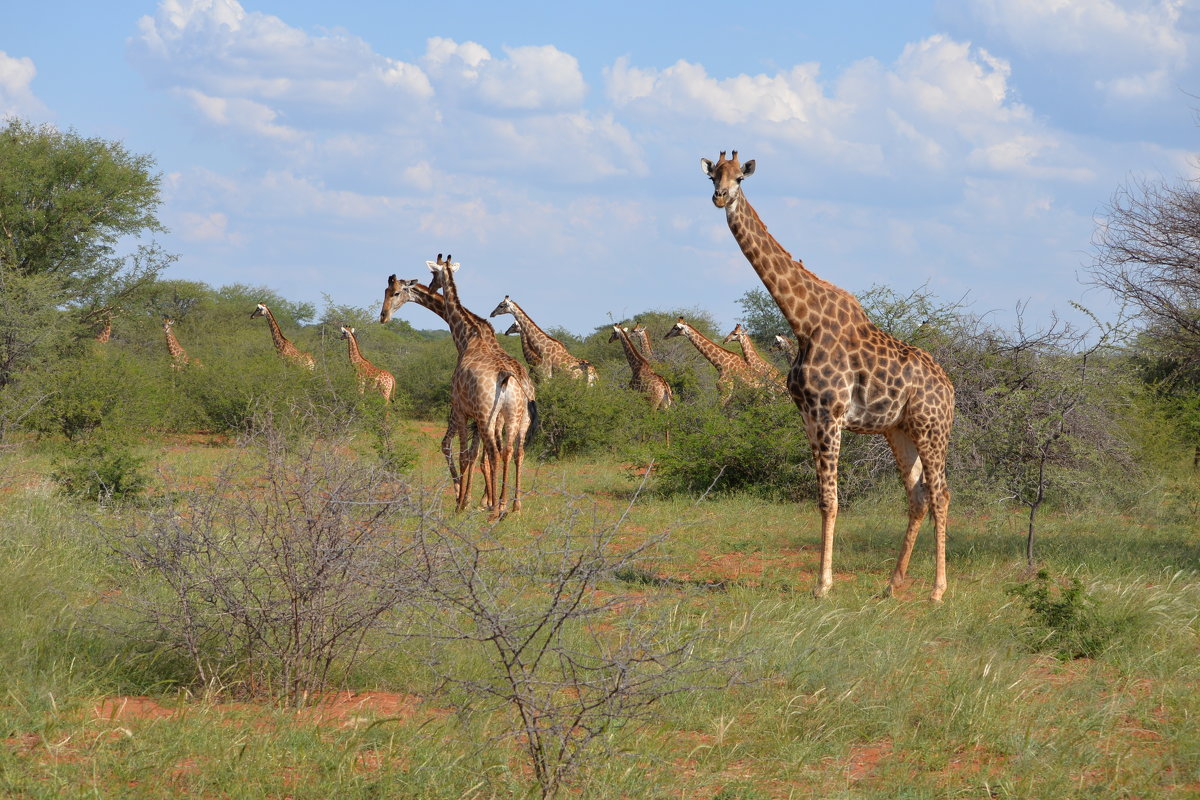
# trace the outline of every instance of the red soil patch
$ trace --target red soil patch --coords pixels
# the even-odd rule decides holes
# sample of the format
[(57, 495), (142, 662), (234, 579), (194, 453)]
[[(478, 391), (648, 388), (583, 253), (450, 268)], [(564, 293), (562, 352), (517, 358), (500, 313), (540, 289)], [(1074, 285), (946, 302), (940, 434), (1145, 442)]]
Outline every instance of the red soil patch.
[(95, 718), (111, 721), (128, 720), (163, 719), (169, 718), (177, 715), (180, 711), (163, 706), (153, 699), (146, 697), (131, 697), (120, 696), (103, 699), (94, 708)]
[(356, 726), (380, 717), (394, 719), (412, 719), (421, 708), (422, 699), (418, 696), (400, 693), (378, 691), (358, 693), (346, 691), (323, 698), (317, 703), (300, 711), (298, 717), (322, 724), (337, 724), (341, 726)]

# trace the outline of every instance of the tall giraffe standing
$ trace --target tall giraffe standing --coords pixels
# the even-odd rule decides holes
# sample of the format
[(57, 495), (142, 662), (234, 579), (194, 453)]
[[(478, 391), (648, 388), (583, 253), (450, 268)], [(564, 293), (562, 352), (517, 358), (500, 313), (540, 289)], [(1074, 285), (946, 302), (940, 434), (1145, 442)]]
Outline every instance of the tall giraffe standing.
[(718, 375), (716, 383), (719, 397), (723, 405), (729, 402), (737, 382), (753, 386), (761, 386), (764, 380), (755, 374), (743, 358), (710, 340), (688, 323), (682, 317), (678, 317), (677, 321), (664, 338), (671, 338), (681, 336), (687, 338), (706, 359), (716, 368)]
[(315, 369), (315, 360), (311, 354), (300, 350), (284, 336), (272, 313), (266, 305), (259, 303), (251, 315), (251, 319), (263, 316), (267, 318), (274, 346), (281, 357), (294, 362), (310, 370)]
[(927, 352), (896, 339), (873, 324), (853, 295), (815, 276), (776, 241), (741, 191), (741, 182), (755, 172), (753, 159), (742, 166), (735, 150), (727, 161), (723, 151), (716, 163), (701, 158), (704, 174), (713, 181), (713, 205), (725, 210), (728, 226), (742, 251), (778, 305), (802, 346), (788, 376), (788, 389), (801, 414), (814, 456), (819, 484), (819, 505), (822, 517), (821, 571), (813, 594), (824, 597), (832, 587), (832, 554), (838, 506), (837, 472), (842, 430), (885, 435), (896, 459), (908, 497), (908, 526), (885, 594), (893, 595), (902, 587), (917, 534), (927, 511), (931, 511), (935, 530), (935, 577), (930, 598), (940, 602), (946, 589), (945, 556), (949, 491), (944, 473), (954, 410), (954, 388), (943, 370)]
[(203, 366), (199, 360), (190, 357), (178, 341), (173, 330), (175, 320), (167, 316), (163, 316), (162, 321), (168, 352), (172, 360), (172, 368), (179, 371), (190, 364), (197, 367)]
[(764, 378), (772, 388), (776, 388), (782, 392), (786, 390), (786, 382), (784, 377), (775, 366), (763, 358), (758, 352), (748, 332), (738, 323), (732, 331), (723, 339), (723, 345), (736, 340), (742, 348), (744, 359), (754, 372)]
[(669, 408), (673, 400), (672, 391), (667, 381), (655, 372), (647, 359), (633, 343), (629, 332), (618, 324), (614, 324), (609, 342), (620, 341), (631, 369), (631, 378), (629, 387), (646, 395), (654, 410)]
[[(452, 324), (447, 311), (445, 298), (417, 280), (401, 280), (394, 274), (389, 276), (380, 315), (380, 324), (388, 322), (395, 311), (408, 302), (413, 302), (426, 308), (447, 322), (460, 360), (474, 339), (486, 335), (483, 327), (491, 328), (486, 321), (474, 314), (470, 324)], [(451, 406), (446, 431), (440, 446), (447, 462), (455, 492), (456, 502), (464, 505), (469, 495), (469, 485), (463, 487), (463, 475), (469, 476), (475, 462), (479, 436), (478, 426), (470, 437), (470, 420), (464, 416), (462, 404)], [(480, 468), (485, 477), (485, 507), (494, 507), (494, 499), (486, 494), (488, 487), (487, 472), (490, 466), (485, 459)], [(454, 461), (453, 441), (457, 437), (460, 443), (457, 468)]]
[[(394, 311), (407, 302), (418, 303), (444, 319), (450, 327), (459, 357), (452, 383), (452, 396), (459, 400), (452, 403), (447, 431), (441, 446), (457, 493), (459, 510), (464, 509), (469, 497), (471, 472), (477, 455), (477, 440), (485, 436), (484, 425), (494, 408), (498, 426), (505, 432), (517, 430), (521, 412), (531, 422), (536, 420), (535, 390), (524, 367), (501, 348), (489, 323), (458, 304), (458, 313), (451, 313), (451, 304), (440, 294), (415, 280), (400, 280), (393, 274), (388, 280), (380, 316), (380, 323), (387, 323)], [(468, 375), (459, 370), (474, 363), (499, 366), (491, 395), (468, 393)], [(493, 511), (492, 518), (497, 518), (504, 512), (495, 495), (494, 468), (485, 445), (485, 457), (481, 465), (485, 484), (485, 505)], [(517, 465), (514, 477), (513, 511), (520, 511), (520, 469)], [(469, 422), (476, 420), (476, 439), (467, 447)], [(457, 469), (453, 458), (452, 443), (456, 435), (460, 440)], [(438, 263), (426, 262), (438, 277), (433, 267), (451, 263), (438, 256)], [(523, 458), (524, 439), (519, 437), (512, 445), (520, 448), (519, 456)], [(514, 397), (518, 390), (525, 403), (517, 402)], [(506, 402), (497, 404), (499, 395)]]
[(552, 377), (555, 368), (566, 371), (575, 378), (586, 377), (589, 386), (594, 383), (596, 374), (594, 367), (588, 361), (572, 356), (562, 342), (551, 336), (539, 327), (518, 304), (507, 295), (488, 316), (493, 317), (503, 314), (511, 314), (515, 319), (520, 331), (524, 356), (535, 374), (548, 378)]
[(390, 404), (392, 400), (396, 382), (394, 375), (386, 369), (376, 366), (363, 356), (359, 346), (354, 328), (343, 325), (339, 327), (341, 337), (347, 341), (349, 362), (354, 366), (359, 378), (359, 393), (364, 393), (367, 382), (372, 383), (375, 389), (383, 396), (385, 403)]
[[(490, 518), (497, 519), (507, 514), (509, 462), (513, 465), (513, 512), (520, 511), (521, 474), (526, 436), (536, 415), (535, 390), (524, 368), (501, 347), (490, 324), (476, 322), (480, 319), (464, 307), (459, 298), (454, 273), (459, 265), (439, 254), (437, 262), (426, 262), (434, 276), (429, 288), (442, 288), (447, 320), (452, 327), (470, 326), (474, 332), (465, 351), (460, 356), (452, 380), (452, 405), (461, 408), (459, 419), (474, 419), (484, 448), (486, 495), (493, 500)], [(465, 507), (470, 472), (466, 469), (463, 476), (463, 494), (460, 498), (459, 509)]]

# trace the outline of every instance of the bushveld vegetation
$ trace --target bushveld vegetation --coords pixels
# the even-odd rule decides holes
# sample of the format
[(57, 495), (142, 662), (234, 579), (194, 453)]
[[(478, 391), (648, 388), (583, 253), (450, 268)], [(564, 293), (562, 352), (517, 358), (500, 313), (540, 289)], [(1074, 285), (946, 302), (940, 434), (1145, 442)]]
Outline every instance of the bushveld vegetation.
[[(105, 217), (86, 246), (63, 254), (37, 236), (26, 252), (12, 236), (0, 248), (0, 517), (1, 793), (14, 797), (510, 797), (569, 793), (582, 797), (1190, 797), (1200, 792), (1200, 621), (1200, 478), (1194, 468), (1200, 389), (1188, 326), (1160, 316), (1142, 324), (997, 328), (923, 288), (868, 287), (859, 298), (879, 326), (932, 352), (956, 383), (958, 411), (951, 454), (950, 590), (943, 605), (916, 601), (931, 575), (928, 540), (918, 542), (912, 587), (898, 600), (878, 600), (903, 528), (904, 498), (882, 439), (846, 435), (836, 589), (828, 600), (810, 598), (818, 535), (810, 452), (791, 402), (748, 387), (720, 404), (710, 367), (686, 341), (661, 339), (678, 315), (718, 342), (725, 334), (698, 308), (649, 309), (635, 317), (654, 334), (656, 369), (671, 382), (677, 403), (659, 414), (626, 389), (629, 368), (604, 319), (586, 335), (549, 331), (600, 372), (594, 388), (561, 376), (538, 385), (540, 426), (530, 448), (524, 512), (492, 525), (476, 512), (454, 515), (440, 452), (455, 353), (447, 332), (376, 321), (375, 308), (294, 303), (264, 288), (161, 279), (167, 259), (150, 246), (118, 258), (117, 238), (155, 230), (153, 190)], [(41, 159), (114, 167), (92, 173), (153, 189), (148, 163), (113, 146), (13, 123), (0, 136), (0, 164), (36, 173)], [(387, 414), (377, 393), (361, 394), (337, 327), (356, 326), (363, 355), (397, 376), (397, 399)], [(291, 341), (317, 358), (312, 372), (278, 358), (262, 320), (249, 319), (257, 302), (268, 304)], [(786, 327), (763, 292), (749, 291), (741, 303), (761, 350)], [(0, 209), (7, 224), (42, 209), (0, 168)], [(163, 340), (164, 315), (194, 362), (176, 369)], [(111, 315), (112, 336), (100, 343), (93, 333)]]

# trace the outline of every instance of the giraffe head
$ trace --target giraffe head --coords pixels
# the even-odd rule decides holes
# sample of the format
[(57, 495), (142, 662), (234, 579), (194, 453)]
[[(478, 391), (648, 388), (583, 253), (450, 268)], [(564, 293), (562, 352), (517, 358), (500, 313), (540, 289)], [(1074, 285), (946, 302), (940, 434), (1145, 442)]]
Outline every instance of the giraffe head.
[(514, 322), (505, 332), (505, 335), (509, 335), (516, 334), (520, 335), (522, 332), (519, 323)]
[(734, 340), (740, 340), (740, 337), (746, 333), (745, 328), (744, 330), (739, 322), (735, 327), (724, 339), (722, 343), (726, 344)]
[(740, 196), (740, 185), (743, 179), (753, 174), (755, 169), (755, 160), (750, 160), (744, 165), (739, 163), (737, 151), (732, 151), (732, 156), (728, 161), (725, 156), (725, 151), (721, 151), (719, 158), (715, 164), (708, 159), (701, 158), (703, 172), (713, 181), (714, 191), (712, 198), (714, 205), (721, 209), (733, 205)]
[(352, 338), (355, 334), (355, 328), (342, 325), (339, 327), (340, 333), (340, 338), (344, 339), (348, 339)]
[(170, 331), (171, 327), (175, 324), (175, 320), (169, 317), (164, 315), (162, 319), (163, 329), (168, 332)]
[(488, 317), (494, 317), (503, 314), (511, 314), (515, 316), (516, 314), (515, 305), (507, 294), (491, 313)]
[(628, 331), (624, 329), (618, 324), (612, 324), (613, 331), (608, 341), (610, 343), (621, 340), (623, 336), (628, 334)]
[(429, 287), (432, 291), (436, 291), (440, 288), (444, 290), (444, 280), (443, 276), (448, 268), (450, 273), (457, 271), (460, 265), (459, 263), (452, 263), (452, 258), (448, 253), (443, 261), (442, 254), (438, 254), (437, 261), (426, 261), (426, 264), (433, 274)]
[(418, 284), (418, 280), (401, 280), (394, 274), (389, 276), (382, 307), (380, 314), (380, 323), (385, 323), (389, 321), (394, 311), (405, 303), (415, 299), (413, 287)]
[(779, 334), (774, 335), (774, 342), (772, 345), (772, 349), (783, 352), (786, 352), (787, 348), (793, 343), (785, 335)]
[(268, 308), (263, 304), (259, 302), (251, 315), (251, 319), (267, 315), (268, 313)]
[(684, 335), (688, 326), (688, 325), (683, 317), (678, 317), (675, 324), (667, 333), (663, 338), (666, 339)]

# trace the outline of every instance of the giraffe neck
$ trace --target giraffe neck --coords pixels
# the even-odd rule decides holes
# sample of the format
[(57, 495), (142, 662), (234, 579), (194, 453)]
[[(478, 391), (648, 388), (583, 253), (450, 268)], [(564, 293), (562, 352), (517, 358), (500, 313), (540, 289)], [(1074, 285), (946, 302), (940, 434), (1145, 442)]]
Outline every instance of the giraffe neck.
[(649, 369), (650, 365), (647, 359), (638, 350), (631, 340), (629, 335), (622, 330), (617, 331), (629, 364), (635, 375), (644, 369)]
[(164, 327), (166, 341), (170, 355), (176, 358), (186, 355), (184, 350), (177, 340), (169, 327)]
[(648, 359), (653, 359), (654, 356), (650, 338), (645, 328), (640, 328), (633, 331), (637, 336), (643, 352)]
[[(474, 334), (471, 325), (456, 326), (452, 320), (448, 310), (446, 298), (430, 289), (426, 286), (418, 283), (411, 287), (414, 301), (439, 316), (450, 326), (452, 338), (459, 353), (464, 352), (471, 338)], [(474, 318), (470, 321), (476, 329), (480, 324), (487, 324), (483, 319), (466, 311), (469, 316)]]
[(771, 236), (762, 220), (744, 195), (740, 194), (736, 200), (726, 207), (728, 225), (742, 251), (783, 313), (794, 333), (803, 338), (811, 338), (813, 332), (820, 323), (823, 309), (829, 306), (833, 296), (846, 293), (810, 272)]
[(737, 355), (713, 342), (689, 325), (685, 325), (683, 329), (685, 335), (696, 347), (701, 354), (714, 365), (720, 373), (737, 370)]
[(517, 324), (520, 329), (520, 337), (523, 356), (530, 365), (540, 365), (542, 358), (541, 352), (532, 345), (532, 337), (527, 335), (526, 330), (520, 323)]
[(760, 355), (754, 346), (751, 338), (748, 333), (743, 332), (738, 338), (740, 344), (745, 355), (747, 363), (756, 369), (761, 369), (770, 366)]
[(542, 330), (515, 302), (509, 300), (513, 315), (520, 324), (522, 340), (528, 339), (533, 346), (540, 350), (550, 341), (556, 341)]
[(355, 333), (349, 331), (347, 336), (348, 348), (348, 356), (351, 363), (357, 366), (371, 366), (361, 354), (357, 341)]
[(279, 353), (287, 353), (290, 342), (283, 334), (275, 319), (271, 310), (267, 307), (265, 316), (266, 315), (274, 345)]

